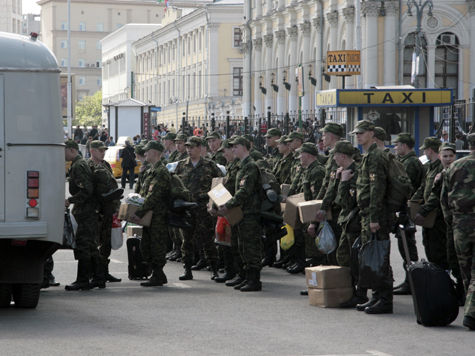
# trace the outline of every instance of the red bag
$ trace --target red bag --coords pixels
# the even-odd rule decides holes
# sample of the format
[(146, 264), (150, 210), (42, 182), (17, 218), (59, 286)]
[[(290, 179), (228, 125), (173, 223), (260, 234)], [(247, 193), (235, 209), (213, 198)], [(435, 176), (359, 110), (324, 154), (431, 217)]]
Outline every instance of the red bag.
[(231, 247), (231, 227), (229, 223), (226, 219), (225, 217), (219, 216), (218, 215), (215, 231), (215, 243), (219, 245)]
[(113, 215), (112, 224), (112, 228), (117, 228), (122, 227), (121, 225), (121, 221), (118, 217), (118, 214), (116, 213), (114, 214)]

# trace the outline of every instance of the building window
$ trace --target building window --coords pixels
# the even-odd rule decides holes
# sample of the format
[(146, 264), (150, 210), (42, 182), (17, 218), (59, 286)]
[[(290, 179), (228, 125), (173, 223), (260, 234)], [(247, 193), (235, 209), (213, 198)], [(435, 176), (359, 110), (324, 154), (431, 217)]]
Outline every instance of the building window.
[[(412, 84), (412, 73), (413, 55), (415, 48), (416, 33), (410, 33), (406, 38), (404, 45), (404, 60), (403, 64), (404, 68), (403, 73), (403, 83), (408, 85)], [(427, 64), (427, 43), (426, 39), (422, 36), (421, 43), (421, 50), (419, 70), (419, 74), (418, 74), (414, 84), (415, 88), (423, 88), (427, 87), (426, 62)]]
[(118, 29), (122, 27), (124, 25), (120, 23), (119, 23), (117, 24), (116, 25), (116, 29)]
[(99, 32), (103, 32), (104, 30), (104, 24), (102, 23), (98, 23), (96, 26), (96, 31)]
[(97, 41), (96, 44), (96, 48), (97, 50), (101, 50), (102, 48), (101, 41)]
[(97, 79), (96, 83), (98, 84), (96, 85), (100, 87), (101, 85), (101, 79)]
[(198, 49), (200, 53), (202, 49), (202, 38), (203, 34), (200, 32), (198, 35), (198, 40), (199, 38), (198, 45)]
[(61, 30), (67, 30), (67, 22), (62, 22), (61, 25)]
[(458, 46), (459, 42), (457, 36), (451, 33), (442, 33), (437, 39), (435, 53), (435, 86), (439, 88), (448, 88), (453, 89), (455, 98), (458, 98), (458, 74), (459, 52)]
[(67, 40), (61, 40), (60, 45), (61, 48), (63, 49), (67, 49), (67, 44), (68, 44)]
[(240, 47), (242, 43), (242, 32), (241, 28), (237, 27), (233, 29), (233, 47)]
[(84, 77), (79, 77), (78, 79), (78, 83), (80, 86), (84, 86), (86, 83), (86, 78)]
[(84, 22), (80, 22), (79, 25), (79, 31), (86, 31), (86, 24)]
[(79, 40), (78, 43), (78, 48), (82, 50), (85, 50), (86, 48), (86, 41), (84, 40)]
[(85, 60), (83, 59), (79, 59), (78, 62), (78, 66), (81, 67), (85, 67)]
[(233, 96), (242, 96), (243, 94), (243, 79), (242, 72), (243, 68), (241, 67), (234, 67), (233, 70)]
[(68, 65), (68, 63), (67, 59), (62, 58), (60, 62), (62, 67), (64, 67)]

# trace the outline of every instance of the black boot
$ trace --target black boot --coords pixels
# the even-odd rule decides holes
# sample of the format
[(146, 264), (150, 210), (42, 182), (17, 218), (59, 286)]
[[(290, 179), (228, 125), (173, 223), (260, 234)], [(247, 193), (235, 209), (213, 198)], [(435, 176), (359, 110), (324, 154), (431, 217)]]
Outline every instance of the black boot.
[(207, 267), (207, 263), (206, 263), (205, 259), (200, 258), (196, 264), (191, 267), (191, 270), (198, 271), (196, 270), (201, 270), (206, 267)]
[(109, 282), (113, 283), (114, 282), (121, 282), (121, 279), (113, 276), (109, 273), (109, 266), (110, 260), (108, 259), (105, 266), (106, 270), (106, 281)]
[(340, 304), (339, 307), (342, 308), (354, 308), (358, 305), (362, 305), (368, 302), (367, 294), (367, 290), (366, 289), (358, 288), (359, 289), (355, 289), (352, 298), (348, 301)]
[(91, 289), (96, 288), (96, 287), (102, 289), (106, 287), (106, 266), (104, 262), (100, 256), (96, 256), (92, 258), (93, 273), (93, 277), (90, 283), (90, 285)]
[(475, 318), (467, 315), (465, 315), (463, 319), (463, 325), (468, 328), (468, 329), (472, 331), (475, 330)]
[(382, 291), (379, 292), (380, 297), (378, 301), (374, 304), (364, 309), (364, 312), (368, 314), (392, 314), (393, 312), (393, 298), (392, 289), (393, 288)]
[(283, 257), (282, 257), (277, 261), (273, 263), (272, 267), (279, 268), (283, 268), (283, 266), (289, 262), (289, 257), (287, 256)]
[(304, 296), (308, 296), (308, 289), (305, 289), (300, 291), (300, 295)]
[(230, 287), (234, 287), (240, 284), (244, 281), (244, 277), (242, 273), (238, 274), (236, 274), (234, 278), (225, 282), (225, 285)]
[(304, 262), (299, 261), (292, 265), (291, 267), (287, 268), (287, 271), (292, 274), (295, 274), (303, 272), (305, 270), (305, 266)]
[(49, 277), (49, 286), (59, 286), (60, 284), (60, 283), (55, 281), (55, 278), (53, 274), (52, 273)]
[(377, 303), (379, 299), (379, 296), (377, 292), (373, 290), (371, 299), (367, 302), (365, 303), (356, 305), (356, 310), (360, 311), (364, 311), (367, 307), (370, 307)]
[(90, 288), (89, 280), (89, 276), (91, 272), (91, 264), (90, 260), (79, 259), (78, 262), (77, 273), (77, 277), (76, 281), (70, 284), (65, 286), (65, 291), (70, 291), (89, 290)]
[(236, 290), (240, 290), (240, 288), (247, 284), (247, 280), (249, 272), (248, 270), (244, 270), (242, 275), (241, 282), (238, 284), (234, 285), (234, 289)]
[(247, 283), (239, 289), (242, 292), (261, 291), (262, 287), (260, 280), (260, 271), (255, 269), (251, 269), (248, 271), (247, 278)]
[(192, 266), (191, 268), (190, 264), (185, 264), (184, 267), (185, 271), (184, 274), (183, 274), (179, 276), (179, 280), (191, 280), (193, 279), (192, 270)]
[(229, 267), (225, 269), (225, 274), (214, 279), (216, 283), (224, 283), (224, 282), (232, 280), (236, 275), (236, 273)]
[(466, 294), (464, 286), (463, 281), (461, 278), (457, 278), (456, 284), (455, 287), (457, 297), (459, 305), (460, 306), (464, 306), (465, 304)]
[[(151, 278), (147, 281), (146, 282), (142, 282), (140, 285), (144, 287), (161, 286), (163, 286), (161, 275), (164, 275), (163, 270), (160, 268), (154, 268), (153, 271)], [(166, 280), (166, 275), (165, 278)]]
[(212, 276), (211, 275), (211, 280), (214, 280), (219, 277), (218, 270), (218, 266), (216, 261), (214, 261), (210, 263)]

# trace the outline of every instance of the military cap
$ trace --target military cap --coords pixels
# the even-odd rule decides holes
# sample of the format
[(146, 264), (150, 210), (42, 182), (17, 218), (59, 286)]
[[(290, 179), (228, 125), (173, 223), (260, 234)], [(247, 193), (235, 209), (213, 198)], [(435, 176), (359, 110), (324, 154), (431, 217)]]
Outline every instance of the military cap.
[(165, 140), (175, 140), (177, 136), (175, 133), (169, 132), (162, 138)]
[(342, 126), (336, 123), (330, 122), (326, 124), (321, 131), (322, 132), (329, 132), (334, 134), (340, 137), (343, 137), (344, 135), (344, 131)]
[(249, 134), (246, 134), (242, 136), (247, 139), (251, 144), (254, 140), (253, 136)]
[(107, 150), (109, 148), (107, 147), (106, 147), (102, 141), (98, 140), (92, 140), (90, 144), (90, 148), (101, 149)]
[(298, 151), (301, 153), (308, 153), (314, 156), (318, 156), (318, 151), (317, 147), (314, 143), (308, 142), (304, 143), (301, 146)]
[(146, 145), (149, 141), (148, 139), (147, 139), (142, 139), (140, 142), (140, 146), (141, 144), (144, 148)]
[(286, 144), (289, 143), (285, 141), (289, 138), (288, 137), (287, 135), (285, 135), (281, 136), (278, 140), (275, 141), (278, 143)]
[(79, 147), (77, 143), (73, 140), (67, 140), (65, 143), (65, 147), (68, 148), (73, 148), (79, 150)]
[(444, 150), (452, 150), (455, 154), (456, 152), (456, 147), (454, 143), (444, 142), (439, 148), (439, 152), (443, 151)]
[(211, 139), (220, 139), (222, 138), (219, 132), (217, 131), (212, 131), (214, 132), (209, 133), (207, 137), (206, 135), (206, 140)]
[(296, 132), (291, 132), (286, 140), (286, 142), (290, 142), (294, 140), (295, 139), (299, 139), (303, 141), (304, 141), (304, 135), (301, 133), (294, 131)]
[(175, 142), (178, 141), (182, 141), (186, 142), (187, 140), (187, 136), (184, 134), (178, 134), (174, 140)]
[(135, 153), (139, 154), (139, 155), (143, 156), (145, 153), (144, 145), (140, 144), (134, 147)]
[(279, 129), (275, 128), (270, 128), (267, 132), (265, 136), (266, 137), (280, 137), (282, 136), (282, 132)]
[(248, 149), (250, 149), (250, 143), (246, 138), (241, 136), (238, 136), (236, 137), (230, 141), (229, 140), (229, 144), (233, 146), (236, 145), (242, 145), (246, 147)]
[(367, 120), (362, 120), (357, 123), (354, 129), (351, 133), (351, 134), (362, 133), (368, 131), (374, 131), (375, 126), (374, 125), (371, 121)]
[(185, 144), (186, 146), (190, 146), (194, 147), (198, 146), (202, 146), (203, 144), (202, 138), (201, 138), (197, 136), (193, 136), (189, 138)]
[(151, 140), (153, 141), (149, 141), (144, 147), (144, 151), (149, 151), (147, 150), (153, 149), (162, 152), (164, 151), (164, 147), (160, 142)]
[(433, 149), (436, 152), (438, 152), (441, 142), (439, 138), (435, 137), (428, 137), (424, 139), (424, 143), (423, 144), (420, 148), (420, 150), (423, 150), (429, 148)]
[(415, 143), (414, 139), (413, 139), (409, 133), (400, 133), (393, 142), (394, 144), (400, 142), (398, 143), (406, 144), (410, 147), (413, 147)]
[(230, 141), (230, 139), (226, 139), (225, 141), (224, 139), (219, 149), (217, 150), (220, 151), (224, 151), (224, 149), (230, 148), (233, 146), (229, 143)]
[(475, 147), (475, 133), (472, 133), (468, 135), (467, 138), (468, 143), (469, 147)]
[(349, 141), (345, 140), (341, 140), (336, 143), (334, 149), (333, 153), (339, 153), (351, 156), (355, 153), (355, 147)]
[(385, 141), (387, 137), (386, 131), (381, 127), (377, 126), (374, 129), (374, 137), (382, 141)]

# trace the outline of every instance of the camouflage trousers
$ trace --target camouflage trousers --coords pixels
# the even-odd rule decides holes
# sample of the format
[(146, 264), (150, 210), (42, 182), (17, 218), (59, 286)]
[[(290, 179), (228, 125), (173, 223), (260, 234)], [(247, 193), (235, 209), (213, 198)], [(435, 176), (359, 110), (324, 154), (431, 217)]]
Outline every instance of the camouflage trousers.
[(444, 269), (448, 270), (447, 251), (447, 227), (443, 217), (440, 213), (436, 218), (436, 222), (432, 228), (423, 228), (422, 234), (423, 238), (423, 243), (425, 251), (428, 261), (433, 263)]
[(103, 259), (107, 263), (111, 253), (111, 234), (113, 215), (116, 211), (116, 207), (111, 205), (107, 205), (109, 206), (104, 206), (99, 217), (98, 221), (99, 241), (98, 240), (100, 254)]
[(206, 206), (200, 206), (192, 210), (192, 228), (183, 230), (182, 256), (184, 264), (191, 266), (193, 262), (194, 250), (194, 243), (200, 243), (205, 252), (205, 257), (210, 265), (217, 263), (217, 250), (214, 241), (214, 229), (213, 218), (207, 211)]
[(250, 216), (246, 216), (237, 224), (238, 234), (238, 246), (243, 265), (245, 270), (261, 270), (261, 263), (263, 251), (263, 247), (261, 235), (262, 235), (262, 228), (258, 217)]
[(453, 222), (454, 230), (454, 239), (455, 247), (464, 284), (467, 294), (465, 303), (464, 314), (473, 318), (475, 318), (475, 214), (468, 214), (466, 215), (454, 215)]
[(140, 246), (143, 258), (153, 269), (162, 268), (165, 266), (166, 262), (167, 243), (168, 233), (168, 228), (166, 220), (163, 216), (154, 215), (150, 227), (143, 227), (143, 233)]
[(84, 212), (81, 214), (75, 214), (74, 216), (76, 220), (78, 225), (76, 233), (76, 249), (74, 249), (74, 256), (76, 260), (84, 259), (85, 260), (95, 260), (100, 258), (98, 247), (97, 236), (98, 231), (97, 230), (98, 226), (97, 217), (95, 210), (90, 211), (92, 212)]

